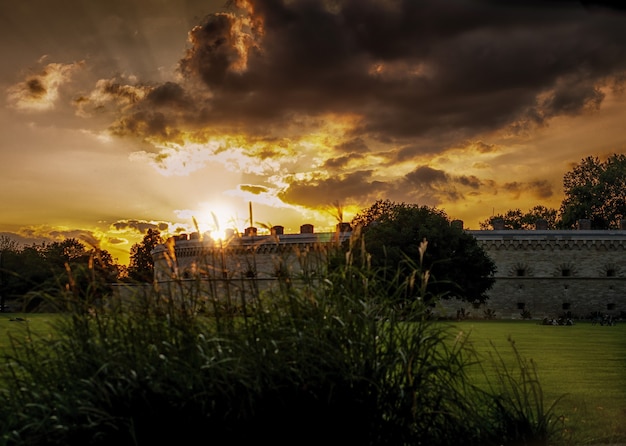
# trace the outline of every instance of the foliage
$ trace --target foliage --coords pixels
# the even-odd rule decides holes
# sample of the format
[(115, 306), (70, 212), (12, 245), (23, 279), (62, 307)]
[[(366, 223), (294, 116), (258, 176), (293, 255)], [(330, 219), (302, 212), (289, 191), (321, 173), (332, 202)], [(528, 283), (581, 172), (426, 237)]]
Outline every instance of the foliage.
[(532, 315), (529, 310), (525, 310), (525, 309), (521, 312), (520, 313), (520, 317), (523, 319), (532, 319)]
[[(389, 276), (370, 266), (365, 251), (355, 249), (359, 244), (352, 240), (345, 264), (322, 276), (305, 278), (298, 288), (288, 276), (266, 295), (258, 293), (256, 287), (242, 287), (237, 297), (199, 293), (200, 288), (184, 288), (168, 295), (155, 289), (126, 300), (111, 300), (105, 305), (67, 295), (66, 314), (53, 337), (35, 341), (32, 337), (14, 339), (13, 350), (0, 370), (5, 387), (0, 394), (0, 435), (4, 443), (13, 445), (156, 444), (175, 442), (189, 445), (210, 442), (221, 444), (323, 444), (331, 437), (334, 444), (385, 445), (500, 445), (503, 438), (511, 441), (543, 439), (552, 426), (534, 423), (524, 431), (510, 432), (509, 425), (501, 423), (501, 411), (490, 410), (494, 405), (511, 406), (506, 391), (492, 396), (468, 383), (466, 369), (474, 360), (473, 352), (463, 339), (455, 339), (445, 326), (434, 324), (424, 317), (426, 308), (420, 301), (413, 301), (410, 322), (402, 321), (387, 296), (391, 289), (401, 294), (414, 284), (397, 274)], [(241, 317), (219, 312), (221, 299), (239, 299)], [(199, 312), (201, 300), (215, 304), (212, 318)], [(513, 385), (515, 399), (529, 389)], [(412, 276), (427, 278), (420, 270)]]
[(509, 341), (514, 355), (516, 367), (512, 368), (494, 346), (490, 353), (492, 360), (488, 363), (494, 367), (495, 374), (485, 370), (484, 374), (488, 379), (489, 389), (485, 403), (486, 415), (492, 422), (491, 427), (501, 435), (502, 444), (550, 444), (555, 439), (556, 433), (563, 430), (558, 427), (564, 421), (555, 413), (555, 408), (561, 397), (546, 407), (542, 389), (538, 376), (536, 363), (531, 359), (527, 359), (521, 356), (513, 341), (509, 336)]
[(487, 308), (483, 311), (483, 314), (484, 318), (489, 320), (496, 319), (497, 316), (495, 310)]
[(592, 229), (600, 229), (619, 228), (621, 219), (626, 219), (626, 166), (626, 154), (615, 154), (602, 161), (597, 157), (589, 157), (585, 158), (564, 176), (563, 183), (565, 197), (561, 205), (562, 228), (574, 228), (579, 219), (590, 219)]
[(152, 255), (152, 250), (163, 243), (163, 239), (159, 231), (155, 229), (148, 229), (142, 241), (132, 246), (130, 252), (130, 262), (127, 272), (130, 279), (140, 282), (152, 282), (154, 278), (154, 263)]
[(597, 157), (590, 156), (585, 158), (563, 176), (564, 197), (558, 211), (541, 205), (537, 205), (525, 213), (518, 209), (511, 209), (502, 214), (498, 214), (480, 222), (480, 229), (493, 229), (495, 221), (499, 221), (504, 225), (504, 229), (534, 229), (539, 220), (543, 220), (547, 225), (547, 229), (576, 229), (579, 220), (586, 219), (590, 220), (592, 229), (610, 229), (619, 228), (622, 220), (626, 219), (626, 196), (624, 192), (626, 188), (626, 154), (613, 154), (604, 161)]
[[(351, 223), (353, 227), (361, 226), (371, 258), (372, 265), (393, 273), (399, 270), (406, 278), (415, 270), (419, 258), (419, 266), (428, 271), (431, 277), (424, 297), (429, 301), (436, 296), (446, 298), (457, 298), (468, 301), (484, 302), (487, 298), (485, 294), (494, 283), (495, 264), (478, 244), (475, 238), (462, 229), (451, 224), (445, 212), (437, 209), (413, 204), (397, 203), (386, 200), (379, 200), (370, 207), (357, 214)], [(420, 245), (425, 239), (429, 246), (424, 255), (420, 254)], [(414, 292), (410, 298), (418, 297)]]
[(500, 220), (504, 226), (504, 229), (521, 230), (526, 230), (535, 229), (539, 221), (545, 222), (547, 229), (556, 229), (558, 222), (558, 214), (557, 210), (540, 205), (536, 205), (525, 213), (518, 209), (507, 210), (504, 214), (497, 214), (479, 223), (481, 229), (486, 230), (494, 228), (494, 222)]
[[(107, 251), (96, 248), (87, 249), (85, 245), (76, 239), (71, 238), (58, 242), (37, 244), (21, 247), (16, 244), (2, 244), (2, 267), (1, 274), (3, 290), (7, 297), (15, 298), (26, 295), (53, 294), (61, 290), (73, 289), (79, 290), (85, 298), (87, 293), (92, 296), (97, 294), (101, 297), (109, 291), (109, 284), (115, 281), (118, 275), (118, 267), (111, 255)], [(35, 305), (42, 299), (36, 298), (30, 305)]]

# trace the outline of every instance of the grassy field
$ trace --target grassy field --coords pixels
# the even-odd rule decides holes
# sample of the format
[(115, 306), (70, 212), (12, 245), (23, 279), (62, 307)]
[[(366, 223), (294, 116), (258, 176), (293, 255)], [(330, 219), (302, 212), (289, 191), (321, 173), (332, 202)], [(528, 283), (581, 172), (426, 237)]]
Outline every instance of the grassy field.
[[(579, 445), (609, 443), (626, 443), (626, 323), (610, 326), (602, 326), (584, 322), (571, 326), (543, 326), (534, 321), (463, 321), (452, 324), (454, 332), (467, 336), (476, 350), (487, 358), (496, 351), (514, 368), (514, 355), (508, 339), (512, 339), (521, 355), (535, 362), (547, 405), (565, 395), (557, 404), (555, 412), (562, 417), (573, 440), (571, 444)], [(9, 336), (20, 337), (26, 336), (26, 326), (34, 335), (53, 336), (50, 325), (57, 316), (49, 314), (0, 314), (0, 355), (10, 347)]]
[(477, 350), (487, 356), (494, 351), (492, 344), (505, 360), (513, 362), (513, 351), (508, 340), (512, 339), (521, 355), (535, 362), (546, 401), (549, 405), (561, 396), (566, 395), (556, 405), (555, 412), (563, 417), (566, 425), (576, 444), (626, 443), (626, 323), (609, 326), (592, 325), (588, 322), (580, 322), (573, 326), (542, 326), (535, 321), (463, 321), (454, 324), (454, 329), (469, 335), (469, 339)]

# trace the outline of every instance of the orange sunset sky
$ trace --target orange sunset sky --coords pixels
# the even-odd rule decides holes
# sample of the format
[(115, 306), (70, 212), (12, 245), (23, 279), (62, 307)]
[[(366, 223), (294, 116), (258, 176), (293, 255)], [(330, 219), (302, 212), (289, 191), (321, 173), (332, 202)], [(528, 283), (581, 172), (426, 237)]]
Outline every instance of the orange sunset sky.
[(248, 227), (248, 204), (252, 202), (255, 225), (283, 225), (286, 232), (298, 232), (301, 223), (314, 223), (317, 233), (335, 226), (335, 203), (342, 207), (345, 221), (378, 199), (435, 206), (472, 229), (493, 214), (516, 208), (526, 211), (537, 204), (558, 208), (561, 202), (563, 174), (584, 157), (626, 153), (626, 93), (626, 14), (618, 9), (580, 1), (356, 0), (63, 0), (15, 0), (0, 4), (0, 173), (0, 234), (27, 244), (73, 236), (107, 250), (121, 263), (127, 263), (129, 247), (141, 240), (146, 229), (155, 227), (165, 234), (194, 231), (194, 217), (202, 232)]

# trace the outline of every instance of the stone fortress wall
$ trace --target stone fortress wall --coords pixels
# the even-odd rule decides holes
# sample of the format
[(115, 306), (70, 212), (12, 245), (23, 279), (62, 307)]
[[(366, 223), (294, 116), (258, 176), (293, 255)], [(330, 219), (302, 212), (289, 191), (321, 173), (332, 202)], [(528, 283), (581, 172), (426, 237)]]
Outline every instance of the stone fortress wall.
[[(576, 318), (587, 318), (596, 313), (619, 317), (622, 312), (626, 312), (626, 226), (618, 230), (590, 230), (587, 221), (581, 221), (577, 230), (549, 230), (540, 228), (535, 230), (513, 230), (467, 231), (475, 236), (479, 243), (496, 264), (495, 284), (488, 293), (489, 299), (486, 304), (478, 306), (467, 305), (463, 308), (479, 317), (488, 309), (495, 311), (498, 318), (520, 318), (523, 312), (534, 318), (557, 318), (561, 316)], [(459, 301), (445, 307), (449, 311), (454, 306), (460, 309)]]
[(301, 226), (299, 234), (284, 234), (283, 226), (274, 226), (269, 235), (257, 235), (257, 229), (253, 227), (246, 228), (244, 234), (238, 235), (233, 233), (227, 234), (227, 241), (214, 241), (209, 236), (203, 237), (196, 233), (188, 235), (184, 234), (173, 237), (153, 251), (156, 282), (163, 282), (174, 279), (227, 279), (252, 278), (262, 280), (276, 280), (279, 276), (287, 274), (294, 276), (315, 271), (325, 259), (325, 252), (331, 243), (340, 243), (349, 238), (351, 233), (349, 225), (338, 225), (336, 232), (315, 233), (313, 225), (306, 224)]
[[(488, 292), (489, 300), (484, 304), (476, 304), (454, 300), (440, 302), (433, 311), (442, 317), (452, 317), (460, 313), (482, 319), (490, 313), (497, 318), (518, 319), (524, 316), (536, 319), (564, 317), (587, 318), (594, 314), (605, 314), (617, 317), (626, 313), (626, 220), (619, 230), (588, 230), (588, 221), (581, 221), (577, 230), (546, 230), (540, 221), (536, 230), (505, 230), (496, 223), (494, 230), (468, 230), (496, 263), (495, 284)], [(179, 236), (154, 250), (156, 282), (163, 283), (174, 279), (190, 279), (197, 277), (208, 280), (218, 280), (238, 278), (252, 278), (270, 283), (283, 273), (296, 274), (314, 271), (323, 260), (325, 245), (349, 238), (351, 229), (348, 224), (342, 222), (334, 233), (314, 233), (313, 225), (302, 225), (299, 234), (284, 234), (281, 226), (272, 227), (272, 234), (258, 236), (255, 228), (247, 228), (242, 236), (233, 237), (230, 242), (220, 244), (197, 234)], [(462, 227), (463, 222), (456, 220), (451, 223)]]

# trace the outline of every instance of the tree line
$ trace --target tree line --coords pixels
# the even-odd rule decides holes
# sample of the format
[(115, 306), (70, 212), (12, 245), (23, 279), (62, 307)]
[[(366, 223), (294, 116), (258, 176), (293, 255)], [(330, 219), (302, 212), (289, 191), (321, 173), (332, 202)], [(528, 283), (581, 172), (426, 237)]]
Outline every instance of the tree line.
[(563, 180), (564, 197), (559, 209), (549, 208), (539, 204), (524, 212), (520, 209), (510, 209), (503, 213), (494, 215), (480, 223), (480, 229), (493, 229), (497, 220), (504, 225), (504, 229), (534, 229), (538, 221), (542, 220), (547, 225), (547, 229), (575, 229), (580, 220), (588, 220), (592, 229), (619, 229), (626, 218), (626, 154), (613, 154), (605, 160), (591, 156), (585, 158), (564, 175)]
[(7, 236), (0, 236), (0, 309), (4, 309), (6, 301), (18, 297), (32, 297), (26, 305), (34, 307), (40, 303), (42, 295), (54, 295), (60, 291), (74, 293), (79, 297), (102, 298), (111, 292), (111, 284), (117, 282), (151, 282), (153, 277), (153, 263), (150, 251), (164, 241), (158, 230), (149, 229), (141, 242), (133, 245), (130, 252), (130, 262), (128, 266), (120, 265), (107, 250), (89, 246), (74, 237), (60, 241), (22, 246)]

